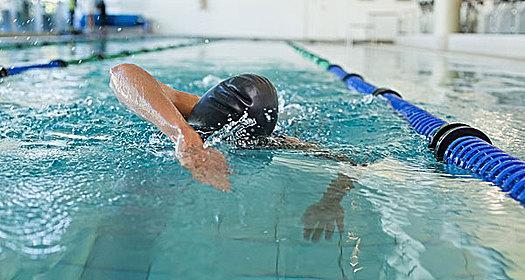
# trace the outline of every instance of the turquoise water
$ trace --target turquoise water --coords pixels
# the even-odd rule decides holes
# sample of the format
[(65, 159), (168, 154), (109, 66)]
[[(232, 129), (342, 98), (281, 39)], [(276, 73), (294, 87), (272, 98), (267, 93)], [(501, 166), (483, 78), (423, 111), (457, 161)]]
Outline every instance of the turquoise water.
[[(222, 41), (206, 45), (48, 71), (34, 71), (4, 79), (0, 86), (0, 279), (504, 279), (525, 277), (525, 227), (523, 223), (524, 208), (494, 187), (436, 162), (421, 139), (382, 101), (347, 91), (341, 83), (296, 54), (285, 43)], [(227, 156), (232, 172), (232, 193), (223, 193), (196, 182), (175, 160), (173, 145), (152, 126), (132, 114), (119, 104), (109, 88), (108, 69), (120, 61), (139, 64), (168, 85), (200, 95), (215, 83), (234, 74), (252, 72), (267, 76), (277, 87), (281, 101), (279, 131), (320, 145), (335, 152), (347, 155), (365, 166), (356, 167), (294, 151), (237, 150), (222, 144), (218, 148)], [(524, 78), (525, 68), (522, 64), (478, 57), (454, 56), (389, 47), (358, 47), (351, 49), (313, 45), (317, 50), (328, 52), (380, 84), (393, 85), (410, 100), (436, 114), (451, 120), (464, 120), (486, 130), (497, 145), (524, 159)], [(340, 204), (332, 203), (329, 208), (344, 212), (344, 231), (330, 240), (304, 241), (302, 217), (317, 206), (327, 188), (346, 175), (355, 182)], [(157, 42), (129, 42), (114, 48), (137, 48)], [(40, 56), (37, 49), (14, 52), (21, 57)], [(70, 52), (70, 47), (48, 46), (50, 53)], [(331, 217), (329, 210), (316, 213), (321, 218)], [(92, 50), (88, 43), (77, 47), (88, 53)]]

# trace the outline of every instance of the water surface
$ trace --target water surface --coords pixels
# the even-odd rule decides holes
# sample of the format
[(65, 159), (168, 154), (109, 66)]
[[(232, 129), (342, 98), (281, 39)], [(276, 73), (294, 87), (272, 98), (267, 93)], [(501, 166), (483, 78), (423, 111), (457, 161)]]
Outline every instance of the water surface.
[[(525, 226), (520, 222), (525, 212), (523, 207), (489, 184), (437, 163), (420, 137), (380, 99), (362, 96), (345, 89), (343, 84), (299, 56), (283, 42), (260, 42), (221, 41), (211, 44), (47, 71), (33, 71), (1, 80), (0, 88), (0, 279), (285, 279), (517, 279), (525, 277)], [(239, 150), (219, 144), (231, 164), (233, 192), (223, 193), (196, 182), (175, 160), (173, 145), (153, 127), (120, 105), (108, 87), (110, 67), (121, 62), (135, 62), (172, 87), (200, 95), (217, 82), (236, 74), (250, 72), (267, 76), (278, 88), (281, 104), (278, 131), (315, 143), (336, 153), (347, 155), (364, 166), (357, 167), (295, 151)], [(486, 131), (497, 145), (518, 156), (524, 157), (524, 65), (515, 62), (424, 52), (392, 47), (359, 47), (355, 48), (312, 46), (361, 72), (379, 85), (393, 86), (413, 102), (446, 119), (466, 121)], [(343, 177), (352, 178), (352, 187), (339, 205), (344, 211), (344, 232), (334, 234), (334, 239), (314, 242), (303, 239), (303, 215), (321, 200), (327, 188)], [(39, 48), (14, 52), (20, 57), (38, 55)], [(45, 46), (53, 53), (70, 52), (69, 47)], [(141, 48), (145, 42), (131, 43), (117, 47)]]

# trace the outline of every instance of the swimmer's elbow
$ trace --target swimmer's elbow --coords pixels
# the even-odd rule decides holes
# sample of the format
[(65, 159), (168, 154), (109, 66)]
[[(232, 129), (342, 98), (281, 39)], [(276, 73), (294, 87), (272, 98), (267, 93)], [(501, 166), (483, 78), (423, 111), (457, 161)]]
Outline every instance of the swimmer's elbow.
[(129, 83), (129, 77), (136, 71), (132, 70), (139, 67), (132, 64), (120, 64), (113, 66), (110, 70), (110, 81), (109, 86), (117, 96), (121, 95), (123, 89), (131, 85)]
[(118, 74), (118, 73), (122, 73), (124, 74), (139, 70), (142, 69), (135, 64), (123, 63), (112, 67), (110, 70), (110, 73), (112, 76)]

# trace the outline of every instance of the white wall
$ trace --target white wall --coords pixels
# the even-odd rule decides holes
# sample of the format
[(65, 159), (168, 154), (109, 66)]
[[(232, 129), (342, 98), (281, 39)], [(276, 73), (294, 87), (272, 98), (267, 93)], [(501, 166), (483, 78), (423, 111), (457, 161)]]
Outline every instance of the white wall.
[(234, 37), (246, 37), (342, 40), (346, 39), (350, 30), (361, 29), (369, 23), (370, 14), (386, 13), (400, 15), (415, 7), (414, 1), (385, 0), (207, 0), (208, 6), (206, 10), (201, 9), (201, 0), (107, 0), (108, 11), (121, 13), (132, 12), (142, 13), (157, 22), (162, 33), (185, 35), (196, 35)]
[(158, 22), (162, 32), (174, 34), (191, 35), (225, 36), (232, 37), (240, 36), (245, 37), (274, 37), (281, 38), (296, 37), (304, 33), (304, 9), (303, 0), (208, 0), (208, 7), (205, 11), (200, 9), (200, 0), (151, 0), (144, 14)]

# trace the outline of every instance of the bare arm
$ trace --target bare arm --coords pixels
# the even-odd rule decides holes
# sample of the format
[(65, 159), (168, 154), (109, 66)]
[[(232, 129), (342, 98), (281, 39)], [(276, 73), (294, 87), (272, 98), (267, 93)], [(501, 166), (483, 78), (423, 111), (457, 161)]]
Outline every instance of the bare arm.
[(110, 85), (119, 100), (137, 114), (155, 125), (175, 143), (176, 155), (182, 165), (191, 171), (194, 178), (204, 183), (208, 183), (222, 190), (229, 190), (230, 186), (228, 175), (228, 166), (224, 157), (216, 150), (212, 148), (204, 148), (202, 139), (185, 120), (183, 115), (172, 101), (167, 96), (167, 86), (159, 82), (148, 73), (136, 65), (122, 64), (112, 68), (110, 72)]
[(199, 101), (199, 97), (185, 92), (174, 89), (163, 83), (159, 81), (157, 81), (165, 94), (166, 97), (170, 100), (172, 104), (176, 106), (179, 111), (183, 116), (186, 120), (188, 118), (197, 102)]
[(342, 162), (357, 166), (358, 164), (348, 156), (344, 154), (333, 152), (329, 150), (321, 148), (318, 144), (303, 141), (297, 138), (288, 136), (282, 136), (277, 138), (273, 138), (273, 141), (270, 141), (268, 147), (279, 149), (291, 150), (308, 152), (308, 154), (317, 157), (335, 161), (338, 162)]
[(110, 85), (118, 99), (129, 108), (137, 114), (154, 124), (165, 134), (177, 143), (181, 137), (185, 139), (180, 144), (185, 146), (190, 145), (203, 145), (201, 140), (193, 136), (197, 133), (189, 126), (180, 112), (171, 102), (166, 96), (160, 83), (148, 73), (136, 65), (126, 64), (121, 64), (112, 68), (110, 72), (111, 76)]
[[(310, 240), (318, 243), (324, 231), (326, 241), (332, 239), (336, 225), (341, 237), (344, 230), (344, 209), (341, 205), (341, 201), (354, 186), (356, 184), (356, 180), (341, 173), (338, 173), (337, 178), (331, 181), (322, 198), (317, 202), (306, 209), (302, 217), (303, 227), (303, 236), (305, 240)], [(317, 144), (306, 142), (294, 137), (282, 136), (280, 140), (275, 141), (273, 144), (274, 148), (303, 151), (314, 156), (338, 162), (342, 162), (356, 166), (357, 163), (344, 154), (335, 153), (329, 150), (320, 148)]]

